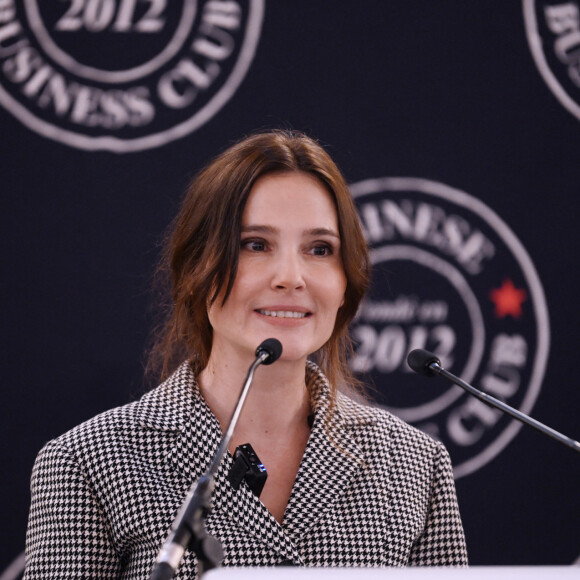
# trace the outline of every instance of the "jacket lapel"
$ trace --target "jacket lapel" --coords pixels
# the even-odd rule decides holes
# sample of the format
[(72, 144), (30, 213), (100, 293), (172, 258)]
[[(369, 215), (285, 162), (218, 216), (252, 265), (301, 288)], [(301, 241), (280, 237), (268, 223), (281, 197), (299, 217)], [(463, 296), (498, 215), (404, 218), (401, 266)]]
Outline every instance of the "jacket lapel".
[[(137, 418), (142, 427), (159, 431), (157, 450), (159, 461), (172, 479), (171, 485), (183, 490), (183, 500), (190, 486), (205, 473), (221, 441), (222, 434), (220, 425), (202, 397), (189, 364), (185, 362), (167, 381), (143, 397), (138, 403)], [(279, 560), (287, 559), (299, 563), (300, 557), (291, 540), (258, 498), (243, 484), (236, 491), (226, 479), (234, 461), (229, 451), (223, 458), (215, 476), (215, 489), (210, 513), (207, 522), (209, 532), (218, 535), (223, 526), (236, 527), (266, 545), (268, 549)]]
[(315, 366), (309, 364), (309, 371), (317, 374), (313, 402), (315, 410), (315, 419), (311, 435), (296, 480), (284, 519), (284, 527), (290, 536), (298, 540), (305, 534), (327, 513), (332, 510), (337, 500), (348, 490), (350, 483), (364, 472), (363, 465), (364, 458), (356, 439), (357, 431), (374, 422), (370, 416), (354, 411), (347, 398), (339, 394), (337, 404), (334, 410), (329, 409), (329, 386), (326, 378)]
[[(169, 472), (181, 476), (185, 483), (190, 485), (204, 473), (219, 442), (221, 434), (219, 424), (199, 394), (192, 370), (188, 363), (183, 363), (163, 384), (148, 393), (139, 401), (137, 409), (137, 420), (142, 427), (157, 432), (159, 462), (169, 468)], [(205, 429), (193, 428), (194, 425), (206, 425)]]

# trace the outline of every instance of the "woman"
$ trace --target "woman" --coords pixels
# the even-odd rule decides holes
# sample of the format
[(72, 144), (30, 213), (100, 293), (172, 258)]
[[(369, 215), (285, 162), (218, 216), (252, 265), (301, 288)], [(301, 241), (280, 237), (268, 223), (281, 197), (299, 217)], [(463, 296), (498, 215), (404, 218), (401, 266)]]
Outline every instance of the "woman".
[[(382, 410), (358, 403), (343, 393), (356, 384), (347, 368), (348, 326), (369, 283), (368, 258), (356, 211), (340, 171), (319, 144), (299, 133), (276, 131), (248, 137), (216, 158), (193, 180), (169, 237), (164, 262), (172, 281), (172, 311), (154, 352), (166, 381), (137, 402), (102, 414), (48, 444), (39, 454), (33, 473), (25, 578), (147, 578), (159, 549), (191, 483), (204, 473), (227, 425), (256, 348), (265, 338), (278, 337), (284, 349), (278, 362), (258, 369), (226, 457), (217, 472), (213, 505), (206, 528), (224, 544), (224, 565), (275, 565), (283, 563), (313, 566), (465, 565), (466, 553), (449, 458), (442, 445)], [(267, 470), (267, 479), (259, 497), (244, 481), (238, 486), (229, 481), (236, 446), (250, 443)], [(198, 572), (195, 556), (187, 551), (175, 577), (194, 578)]]

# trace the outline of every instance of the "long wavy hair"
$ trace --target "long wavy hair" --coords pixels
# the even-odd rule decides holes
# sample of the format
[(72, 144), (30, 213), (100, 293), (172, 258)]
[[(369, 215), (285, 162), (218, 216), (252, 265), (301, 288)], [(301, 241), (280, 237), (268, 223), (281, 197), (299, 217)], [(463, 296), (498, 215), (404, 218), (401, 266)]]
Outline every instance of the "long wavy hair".
[(149, 360), (149, 370), (159, 379), (164, 379), (184, 360), (189, 359), (196, 374), (207, 366), (212, 347), (212, 329), (208, 317), (208, 305), (223, 295), (222, 305), (227, 301), (236, 277), (240, 247), (242, 215), (249, 195), (256, 181), (267, 174), (297, 172), (311, 175), (329, 191), (335, 203), (341, 240), (341, 258), (347, 281), (344, 303), (339, 309), (331, 337), (311, 358), (327, 376), (332, 386), (332, 398), (334, 402), (337, 388), (345, 389), (358, 384), (349, 370), (348, 361), (352, 349), (348, 328), (369, 285), (370, 269), (367, 248), (356, 209), (346, 183), (339, 169), (323, 147), (310, 137), (298, 132), (283, 130), (276, 130), (250, 135), (224, 151), (199, 172), (188, 187), (180, 209), (168, 232), (157, 273), (169, 286), (167, 293), (171, 298), (166, 305), (165, 318), (155, 334)]

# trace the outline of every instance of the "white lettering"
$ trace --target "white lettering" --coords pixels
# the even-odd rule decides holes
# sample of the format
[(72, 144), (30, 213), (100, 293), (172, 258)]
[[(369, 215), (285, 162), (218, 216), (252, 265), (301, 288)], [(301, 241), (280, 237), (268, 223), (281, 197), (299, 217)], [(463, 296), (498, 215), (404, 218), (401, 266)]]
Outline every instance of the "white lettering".
[(203, 23), (200, 29), (200, 33), (204, 34), (205, 38), (197, 38), (192, 45), (194, 52), (200, 55), (216, 61), (222, 61), (229, 57), (233, 52), (235, 48), (235, 43), (233, 37), (223, 30)]
[(486, 262), (495, 255), (495, 245), (479, 230), (474, 228), (462, 217), (455, 215), (447, 215), (442, 208), (430, 204), (422, 203), (413, 204), (411, 200), (405, 199), (398, 202), (386, 200), (379, 205), (371, 203), (363, 204), (360, 209), (361, 220), (366, 238), (371, 244), (386, 240), (391, 241), (400, 238), (426, 244), (454, 257), (458, 263), (469, 273), (475, 275), (482, 271)]
[(399, 296), (395, 301), (383, 300), (385, 301), (376, 302), (369, 300), (364, 300), (360, 308), (360, 315), (365, 321), (384, 322), (409, 322), (414, 320), (418, 306), (418, 301), (416, 297)]
[(370, 242), (377, 242), (385, 238), (385, 233), (377, 206), (375, 204), (367, 203), (360, 207), (361, 223), (365, 239)]
[(3, 25), (0, 29), (0, 44), (7, 40), (7, 39), (17, 37), (22, 31), (20, 23), (16, 22), (11, 22)]
[(408, 367), (405, 361), (406, 353), (417, 348), (426, 348), (434, 352), (442, 361), (445, 367), (453, 363), (453, 352), (456, 342), (455, 334), (452, 328), (446, 325), (437, 325), (431, 328), (427, 326), (417, 325), (411, 327), (394, 324), (385, 326), (378, 330), (374, 326), (365, 324), (356, 324), (352, 330), (352, 335), (357, 347), (350, 362), (352, 370), (356, 372), (369, 372), (376, 368), (379, 372), (390, 373), (397, 369), (408, 373)]
[[(206, 4), (197, 36), (191, 45), (192, 55), (181, 60), (174, 69), (164, 74), (158, 82), (158, 95), (162, 102), (167, 106), (174, 109), (181, 109), (190, 105), (200, 92), (208, 89), (221, 72), (221, 66), (217, 63), (225, 60), (234, 52), (235, 42), (228, 30), (234, 30), (239, 28), (241, 23), (241, 8), (237, 2), (214, 0)], [(204, 61), (202, 65), (199, 60)]]
[(3, 67), (3, 71), (9, 81), (13, 83), (20, 84), (30, 77), (33, 72), (41, 67), (43, 62), (37, 52), (32, 47), (24, 47), (12, 58), (4, 62)]
[(54, 72), (52, 68), (48, 64), (43, 64), (28, 80), (21, 91), (29, 98), (37, 95)]
[(464, 243), (463, 245), (457, 248), (458, 251), (456, 255), (457, 260), (470, 274), (476, 274), (480, 272), (482, 262), (491, 257), (495, 254), (495, 248), (489, 239), (484, 236), (480, 231), (474, 231), (471, 235)]
[(424, 322), (440, 322), (446, 320), (448, 315), (448, 304), (443, 301), (425, 301), (420, 306), (417, 315), (419, 321)]
[(220, 67), (215, 63), (210, 63), (207, 70), (203, 70), (190, 59), (182, 59), (175, 68), (162, 76), (159, 82), (158, 91), (160, 99), (169, 107), (176, 109), (184, 108), (191, 104), (195, 99), (200, 89), (207, 89), (218, 75), (220, 71)]
[(238, 2), (231, 0), (212, 0), (205, 6), (203, 18), (204, 23), (210, 24), (222, 28), (232, 30), (238, 29), (240, 25), (242, 12)]
[(481, 382), (484, 390), (499, 399), (504, 400), (513, 396), (518, 390), (520, 383), (520, 375), (517, 370), (504, 367), (487, 373), (482, 377)]
[(484, 389), (498, 398), (505, 400), (515, 395), (520, 385), (521, 379), (519, 369), (525, 365), (527, 358), (527, 344), (524, 338), (520, 335), (509, 336), (505, 334), (500, 334), (492, 341), (490, 358), (485, 374), (482, 378), (481, 382)]
[(91, 90), (91, 88), (86, 86), (78, 86), (74, 103), (71, 113), (71, 120), (75, 123), (90, 126), (95, 126), (99, 124), (97, 112), (98, 108), (98, 98), (101, 91), (95, 90)]
[(2, 68), (7, 80), (21, 86), (22, 94), (46, 110), (50, 106), (58, 117), (67, 118), (75, 124), (93, 127), (99, 126), (108, 129), (117, 129), (127, 126), (142, 126), (148, 124), (154, 118), (155, 110), (149, 99), (149, 90), (145, 87), (133, 87), (124, 91), (118, 90), (104, 91), (100, 89), (74, 83), (68, 84), (65, 78), (50, 67), (33, 48), (26, 46), (4, 62)]
[[(3, 23), (0, 27), (0, 58), (7, 58), (27, 46), (29, 42), (24, 38), (22, 28), (19, 22), (14, 20), (15, 14), (13, 7), (0, 4), (0, 23)], [(12, 43), (6, 41), (11, 39)]]
[(578, 86), (580, 86), (580, 14), (577, 6), (573, 3), (566, 3), (566, 4), (547, 6), (545, 12), (546, 23), (548, 27), (557, 37), (554, 43), (554, 51), (557, 57), (560, 61), (568, 66), (568, 73), (572, 81)]
[(145, 14), (136, 19), (136, 13), (140, 12), (137, 8), (137, 0), (87, 0), (70, 0), (70, 5), (68, 9), (55, 24), (55, 30), (72, 32), (84, 29), (91, 33), (98, 33), (106, 31), (125, 33), (134, 31), (140, 33), (156, 33), (163, 29), (166, 21), (164, 16), (167, 6), (167, 0), (142, 0), (142, 3), (148, 3), (149, 7)]
[(427, 300), (420, 302), (416, 296), (410, 296), (400, 295), (393, 301), (388, 300), (378, 301), (364, 300), (359, 311), (359, 317), (370, 322), (387, 322), (400, 323), (405, 322), (409, 323), (417, 320), (421, 322), (440, 322), (446, 320), (448, 313), (448, 303), (438, 300)]
[(499, 334), (493, 341), (491, 349), (491, 353), (490, 360), (492, 364), (497, 366), (502, 365), (508, 365), (520, 368), (524, 366), (527, 361), (527, 343), (523, 336), (519, 335), (510, 336), (506, 334)]
[(0, 0), (0, 23), (4, 23), (16, 20), (16, 12), (15, 5), (13, 0)]
[(155, 109), (150, 100), (149, 88), (142, 86), (138, 86), (124, 92), (123, 99), (130, 113), (129, 122), (131, 126), (143, 126), (149, 124), (153, 119), (155, 115)]
[[(507, 400), (517, 394), (521, 381), (519, 369), (527, 363), (527, 344), (521, 335), (509, 336), (505, 334), (500, 334), (492, 341), (490, 358), (484, 375), (481, 380), (483, 390), (501, 400)], [(486, 430), (494, 426), (502, 415), (501, 411), (493, 409), (474, 398), (470, 398), (467, 402), (450, 413), (447, 424), (448, 433), (452, 440), (459, 445), (466, 446), (473, 445), (482, 438)]]
[(52, 103), (54, 105), (54, 109), (57, 115), (62, 116), (66, 115), (70, 109), (72, 100), (67, 88), (65, 79), (61, 75), (55, 74), (48, 81), (43, 92), (38, 99), (38, 103), (41, 107), (46, 108)]
[(413, 225), (412, 217), (413, 211), (413, 204), (408, 200), (402, 200), (399, 205), (391, 201), (384, 201), (381, 208), (383, 216), (386, 218), (385, 225), (385, 231), (390, 231), (390, 237), (394, 237), (397, 231), (403, 238), (416, 239), (416, 229)]
[(574, 3), (570, 2), (569, 3), (558, 5), (554, 5), (545, 7), (545, 11), (546, 23), (550, 30), (556, 35), (560, 35), (566, 32), (577, 30), (580, 23), (580, 16), (578, 8)]
[(554, 47), (556, 55), (560, 61), (566, 64), (570, 64), (578, 61), (580, 57), (579, 51), (580, 49), (580, 30), (576, 30), (560, 37), (554, 42)]

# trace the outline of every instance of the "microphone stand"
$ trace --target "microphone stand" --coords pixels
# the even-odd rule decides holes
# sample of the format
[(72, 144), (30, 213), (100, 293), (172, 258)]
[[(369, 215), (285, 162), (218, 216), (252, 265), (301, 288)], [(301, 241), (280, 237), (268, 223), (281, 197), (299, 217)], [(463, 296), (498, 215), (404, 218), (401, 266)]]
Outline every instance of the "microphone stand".
[(150, 576), (150, 580), (170, 580), (176, 571), (187, 547), (194, 551), (198, 559), (199, 577), (207, 570), (220, 566), (223, 559), (223, 550), (220, 541), (206, 532), (204, 519), (211, 508), (211, 499), (215, 484), (214, 476), (227, 449), (240, 415), (256, 369), (261, 364), (270, 364), (279, 357), (281, 352), (274, 352), (262, 343), (256, 351), (256, 358), (250, 367), (228, 427), (208, 469), (190, 489), (174, 521), (170, 532), (159, 553)]
[(415, 371), (421, 374), (430, 375), (436, 374), (446, 378), (489, 406), (498, 409), (523, 423), (532, 427), (544, 434), (569, 447), (580, 453), (580, 442), (574, 440), (499, 400), (479, 390), (448, 371), (442, 367), (439, 359), (434, 354), (418, 349), (409, 353), (408, 362), (410, 367)]

